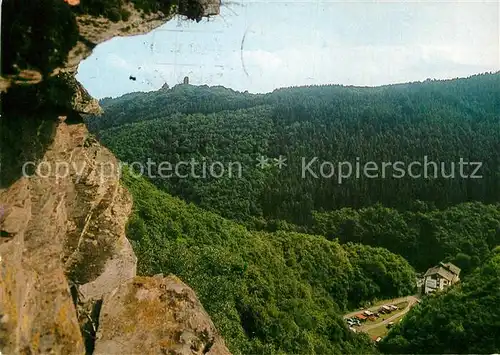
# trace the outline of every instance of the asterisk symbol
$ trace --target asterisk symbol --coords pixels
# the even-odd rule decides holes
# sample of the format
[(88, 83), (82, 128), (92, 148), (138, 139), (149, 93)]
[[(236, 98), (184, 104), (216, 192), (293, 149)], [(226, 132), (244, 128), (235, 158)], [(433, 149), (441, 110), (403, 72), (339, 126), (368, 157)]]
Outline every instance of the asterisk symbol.
[(281, 155), (280, 154), (279, 158), (274, 158), (274, 165), (276, 166), (280, 169), (285, 166), (287, 166), (287, 164), (285, 163), (287, 160), (287, 158)]
[(266, 168), (269, 164), (268, 161), (269, 159), (262, 155), (256, 159), (258, 162), (258, 164), (256, 166), (261, 168), (262, 169)]

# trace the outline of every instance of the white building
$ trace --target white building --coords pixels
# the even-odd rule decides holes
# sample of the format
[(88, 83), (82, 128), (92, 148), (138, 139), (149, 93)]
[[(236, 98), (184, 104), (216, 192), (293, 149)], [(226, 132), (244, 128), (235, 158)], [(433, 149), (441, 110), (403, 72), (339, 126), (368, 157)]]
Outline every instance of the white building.
[(442, 290), (459, 281), (459, 276), (461, 269), (451, 263), (443, 263), (441, 262), (438, 266), (428, 269), (424, 276), (424, 293), (426, 294), (434, 292), (437, 290)]

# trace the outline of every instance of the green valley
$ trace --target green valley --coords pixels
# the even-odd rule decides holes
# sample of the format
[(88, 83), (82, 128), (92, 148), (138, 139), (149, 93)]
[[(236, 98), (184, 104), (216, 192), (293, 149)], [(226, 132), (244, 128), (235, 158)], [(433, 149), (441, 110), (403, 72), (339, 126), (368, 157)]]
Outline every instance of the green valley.
[[(494, 303), (497, 268), (495, 247), (500, 246), (500, 95), (500, 72), (446, 81), (429, 81), (372, 88), (346, 87), (335, 85), (280, 89), (268, 94), (241, 93), (225, 88), (183, 84), (149, 93), (132, 93), (118, 98), (101, 100), (104, 116), (86, 118), (89, 130), (125, 164), (124, 181), (134, 198), (134, 211), (126, 232), (132, 241), (142, 274), (175, 273), (194, 289), (234, 354), (291, 354), (418, 353), (420, 349), (460, 352), (459, 345), (471, 338), (477, 339), (469, 351), (499, 351), (495, 338), (487, 334), (499, 330), (490, 316), (482, 329), (480, 319), (470, 320), (475, 333), (465, 330), (467, 313), (486, 314)], [(441, 262), (451, 262), (461, 268), (463, 282), (424, 300), (412, 309), (377, 347), (367, 335), (350, 331), (341, 316), (350, 310), (380, 300), (412, 295), (418, 292), (416, 275)], [(424, 166), (426, 176), (349, 176), (340, 182), (338, 169), (330, 178), (304, 174), (304, 158), (335, 162), (399, 162), (408, 165), (425, 157), (436, 163)], [(217, 164), (227, 167), (236, 162), (241, 168), (236, 176), (207, 174), (200, 169)], [(479, 178), (472, 178), (471, 167), (460, 166), (459, 161), (480, 162)], [(139, 178), (133, 164), (149, 168)], [(160, 163), (168, 164), (169, 177), (163, 177)], [(441, 175), (442, 164), (446, 164), (447, 176)], [(473, 289), (468, 285), (483, 284)]]

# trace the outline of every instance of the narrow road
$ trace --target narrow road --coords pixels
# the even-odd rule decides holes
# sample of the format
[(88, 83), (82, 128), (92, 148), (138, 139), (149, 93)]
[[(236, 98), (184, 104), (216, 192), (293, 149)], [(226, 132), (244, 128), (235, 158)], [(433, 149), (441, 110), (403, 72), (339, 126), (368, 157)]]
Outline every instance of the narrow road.
[(395, 314), (381, 322), (374, 324), (368, 324), (366, 323), (360, 327), (359, 326), (359, 331), (366, 332), (372, 329), (389, 323), (397, 318), (402, 316), (406, 314), (418, 300), (419, 299), (414, 296), (408, 296), (405, 301), (409, 302), (408, 303), (408, 304), (402, 311)]
[(374, 306), (360, 310), (355, 311), (348, 313), (343, 316), (344, 319), (350, 318), (365, 311), (365, 310), (376, 311), (384, 304), (395, 304), (403, 302), (408, 302), (409, 305), (412, 305), (419, 299), (415, 296), (407, 296), (399, 298), (386, 300), (386, 302), (377, 306)]

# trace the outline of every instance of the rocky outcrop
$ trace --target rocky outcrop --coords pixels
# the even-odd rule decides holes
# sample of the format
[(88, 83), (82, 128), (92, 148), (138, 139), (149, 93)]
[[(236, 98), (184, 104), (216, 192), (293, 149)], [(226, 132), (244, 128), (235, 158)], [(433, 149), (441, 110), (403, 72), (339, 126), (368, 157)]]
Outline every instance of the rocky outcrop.
[[(30, 176), (24, 176), (0, 194), (2, 206), (0, 249), (0, 350), (6, 353), (84, 353), (84, 341), (79, 326), (90, 322), (95, 330), (83, 335), (88, 338), (100, 333), (95, 352), (103, 354), (128, 353), (135, 347), (148, 345), (153, 354), (159, 349), (169, 349), (170, 353), (206, 353), (213, 345), (212, 354), (224, 354), (228, 352), (209, 318), (192, 290), (175, 277), (164, 278), (136, 277), (136, 258), (125, 234), (125, 225), (131, 210), (132, 202), (128, 193), (119, 183), (119, 163), (113, 155), (91, 137), (83, 124), (68, 125), (61, 120), (57, 125), (54, 139), (41, 161), (25, 170)], [(101, 317), (93, 309), (102, 301)]]
[[(74, 75), (79, 63), (90, 55), (95, 46), (116, 36), (130, 36), (147, 33), (163, 24), (177, 14), (184, 15), (189, 19), (201, 20), (201, 18), (220, 14), (220, 0), (130, 0), (74, 1), (50, 0), (31, 2), (22, 2), (15, 0), (4, 0), (2, 4), (2, 19), (10, 26), (3, 26), (2, 37), (2, 75), (0, 79), (0, 93), (15, 85), (37, 84), (48, 78), (65, 72)], [(45, 21), (38, 21), (41, 17)]]
[(71, 50), (63, 67), (55, 69), (54, 74), (58, 74), (61, 69), (65, 71), (75, 72), (80, 61), (89, 56), (96, 45), (118, 36), (130, 36), (147, 33), (163, 24), (171, 18), (175, 13), (174, 7), (169, 13), (158, 12), (146, 14), (142, 11), (136, 8), (130, 3), (123, 5), (122, 11), (127, 11), (127, 21), (113, 21), (105, 17), (97, 17), (87, 14), (81, 15), (76, 17), (80, 38), (76, 44)]
[(104, 355), (123, 354), (170, 354), (186, 355), (199, 354), (224, 355), (229, 353), (208, 315), (203, 308), (193, 291), (179, 279), (174, 276), (158, 277), (137, 277), (125, 283), (104, 297), (99, 320), (99, 327), (94, 354)]
[(69, 103), (66, 107), (71, 110), (81, 114), (87, 114), (100, 115), (102, 111), (98, 101), (92, 97), (84, 87), (76, 79), (73, 75), (66, 74), (64, 79), (71, 87), (70, 92), (72, 92), (72, 96)]
[(0, 294), (0, 313), (7, 317), (3, 327), (10, 330), (0, 335), (6, 353), (17, 353), (28, 349), (33, 353), (46, 353), (53, 349), (56, 353), (83, 352), (83, 345), (76, 313), (66, 277), (79, 286), (84, 301), (98, 298), (135, 275), (136, 260), (125, 234), (125, 224), (131, 209), (131, 200), (128, 194), (120, 185), (116, 159), (109, 151), (91, 140), (84, 125), (68, 125), (61, 121), (57, 126), (55, 137), (42, 160), (25, 166), (33, 168), (29, 176), (24, 176), (0, 195), (4, 211), (0, 221), (3, 242), (0, 246)]
[[(144, 33), (162, 24), (176, 12), (187, 13), (190, 18), (219, 13), (218, 0), (180, 1), (177, 9), (168, 2), (150, 0), (136, 1), (103, 1), (102, 7), (107, 16), (96, 16), (92, 7), (71, 8), (61, 0), (49, 0), (22, 4), (13, 0), (5, 0), (2, 9), (3, 28), (2, 35), (3, 54), (10, 49), (2, 62), (4, 76), (0, 81), (0, 89), (9, 91), (3, 96), (4, 110), (1, 123), (0, 188), (0, 354), (79, 354), (95, 352), (103, 354), (139, 352), (182, 354), (229, 354), (227, 348), (192, 290), (175, 277), (157, 278), (136, 276), (136, 258), (125, 234), (125, 226), (132, 207), (130, 195), (120, 184), (120, 166), (115, 157), (92, 137), (82, 123), (75, 124), (73, 118), (85, 113), (98, 113), (100, 109), (97, 103), (73, 77), (79, 61), (89, 55), (96, 44), (118, 35), (124, 36)], [(146, 7), (137, 9), (138, 2)], [(33, 20), (44, 17), (43, 22)]]
[[(67, 179), (50, 179), (22, 177), (0, 196), (5, 214), (0, 219), (2, 235), (9, 237), (0, 245), (0, 311), (3, 321), (3, 331), (0, 335), (0, 347), (6, 354), (27, 353), (83, 353), (84, 349), (76, 314), (61, 259), (68, 226), (67, 222), (69, 213), (66, 193), (70, 188)], [(60, 150), (50, 149), (47, 153), (47, 161), (52, 154), (57, 154)]]

